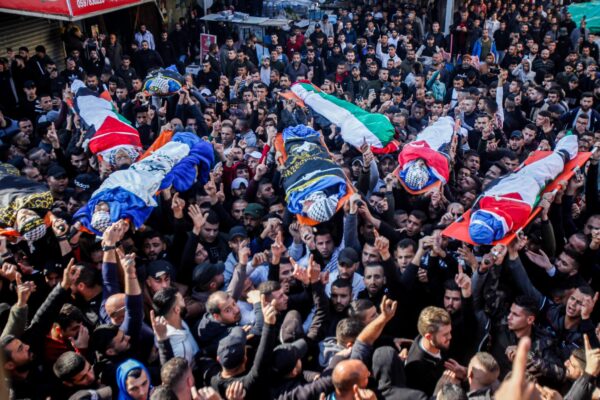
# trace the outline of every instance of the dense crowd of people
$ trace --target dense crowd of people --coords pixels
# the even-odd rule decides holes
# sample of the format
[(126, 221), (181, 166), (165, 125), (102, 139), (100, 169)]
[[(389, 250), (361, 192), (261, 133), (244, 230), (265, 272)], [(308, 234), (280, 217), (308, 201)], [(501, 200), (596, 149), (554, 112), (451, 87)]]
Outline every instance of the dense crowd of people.
[[(224, 32), (201, 61), (199, 73), (185, 75), (185, 86), (171, 97), (150, 96), (142, 87), (148, 71), (173, 64), (181, 69), (197, 56), (197, 19), (185, 19), (156, 37), (142, 24), (129, 46), (114, 34), (86, 37), (76, 26), (65, 32), (66, 61), (49, 59), (44, 47), (11, 49), (0, 60), (0, 176), (17, 175), (46, 185), (52, 197), (47, 231), (39, 229), (29, 210), (17, 214), (15, 226), (36, 234), (20, 238), (6, 225), (0, 238), (0, 343), (6, 387), (13, 399), (427, 399), (591, 399), (600, 396), (595, 382), (600, 372), (600, 309), (596, 306), (600, 284), (600, 200), (598, 196), (600, 129), (600, 38), (586, 28), (585, 18), (576, 23), (562, 2), (491, 2), (466, 0), (454, 17), (449, 36), (443, 34), (430, 9), (386, 1), (352, 5), (305, 27), (273, 31), (265, 44), (268, 54), (258, 54), (255, 35), (241, 41)], [(84, 230), (74, 216), (112, 172), (129, 167), (127, 160), (113, 167), (89, 152), (86, 128), (74, 110), (71, 83), (81, 79), (92, 92), (102, 93), (139, 133), (144, 150), (164, 131), (191, 132), (212, 144), (215, 157), (208, 182), (181, 193), (169, 188), (155, 195), (157, 206), (139, 230), (126, 218), (111, 224), (98, 236)], [(465, 135), (449, 157), (450, 179), (443, 186), (414, 196), (397, 181), (398, 151), (385, 153), (344, 143), (339, 128), (288, 94), (296, 81), (310, 81), (324, 92), (390, 119), (400, 148), (443, 116), (458, 120)], [(567, 134), (576, 135), (580, 152), (592, 152), (591, 158), (573, 177), (539, 199), (540, 214), (508, 245), (473, 245), (443, 236), (442, 231), (472, 207), (482, 192), (515, 171), (536, 150), (551, 150)], [(321, 133), (333, 160), (344, 170), (355, 191), (330, 221), (313, 226), (303, 225), (289, 209), (275, 139), (285, 128), (304, 124)], [(0, 197), (10, 197), (15, 188), (0, 181)]]

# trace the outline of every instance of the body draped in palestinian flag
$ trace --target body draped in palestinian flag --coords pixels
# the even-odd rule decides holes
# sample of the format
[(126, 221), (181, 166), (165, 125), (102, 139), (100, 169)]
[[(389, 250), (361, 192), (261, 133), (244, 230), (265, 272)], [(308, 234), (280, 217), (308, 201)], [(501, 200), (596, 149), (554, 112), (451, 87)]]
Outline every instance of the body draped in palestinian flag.
[(195, 134), (184, 132), (174, 134), (169, 142), (163, 145), (146, 157), (134, 163), (127, 169), (113, 172), (92, 195), (90, 201), (75, 214), (74, 218), (79, 221), (90, 231), (99, 235), (113, 223), (121, 219), (129, 219), (136, 228), (140, 227), (150, 215), (153, 208), (158, 206), (154, 197), (159, 191), (173, 186), (176, 191), (181, 192), (188, 190), (197, 180), (201, 185), (208, 181), (209, 171), (214, 160), (214, 154), (211, 144), (198, 138)]
[(547, 184), (563, 172), (566, 163), (578, 155), (578, 143), (576, 135), (567, 135), (558, 142), (552, 154), (525, 166), (517, 171), (503, 177), (484, 190), (473, 209), (469, 224), (469, 234), (472, 241), (478, 244), (488, 244), (503, 239), (511, 230), (524, 226), (527, 220), (540, 199), (540, 194)]
[(349, 102), (323, 92), (318, 88), (310, 83), (304, 82), (297, 82), (292, 85), (291, 91), (299, 98), (314, 112), (322, 116), (340, 128), (341, 136), (345, 142), (358, 148), (367, 143), (372, 147), (374, 154), (398, 151), (399, 147), (398, 143), (393, 140), (395, 132), (394, 128), (389, 119), (381, 114), (371, 113)]
[(414, 141), (405, 145), (398, 156), (399, 166), (396, 172), (403, 187), (411, 194), (421, 194), (448, 182), (450, 171), (450, 163), (449, 154), (455, 133), (456, 125), (452, 117), (442, 117), (419, 133)]
[(286, 201), (290, 212), (297, 215), (301, 222), (310, 225), (314, 225), (330, 220), (337, 210), (342, 206), (345, 199), (351, 194), (352, 190), (344, 172), (332, 159), (318, 132), (304, 125), (285, 128), (278, 140), (283, 139), (283, 143), (279, 142), (279, 146), (283, 147), (281, 152), (285, 155), (282, 172), (283, 184), (286, 194)]
[(118, 168), (124, 165), (129, 165), (137, 160), (142, 150), (142, 146), (138, 132), (131, 123), (117, 112), (111, 101), (103, 98), (85, 86), (83, 82), (75, 79), (71, 88), (75, 96), (73, 104), (76, 113), (80, 116), (83, 126), (87, 129), (86, 138), (87, 146), (91, 152), (110, 164), (114, 168)]

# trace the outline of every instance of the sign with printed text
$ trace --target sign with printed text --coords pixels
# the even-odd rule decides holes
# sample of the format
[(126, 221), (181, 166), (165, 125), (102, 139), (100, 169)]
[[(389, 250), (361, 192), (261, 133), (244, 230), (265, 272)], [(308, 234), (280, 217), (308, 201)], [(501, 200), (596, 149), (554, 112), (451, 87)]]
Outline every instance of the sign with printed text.
[(209, 54), (209, 48), (212, 43), (217, 43), (217, 39), (216, 35), (206, 34), (202, 33), (204, 34), (200, 34), (200, 62), (203, 62), (204, 59), (207, 54)]

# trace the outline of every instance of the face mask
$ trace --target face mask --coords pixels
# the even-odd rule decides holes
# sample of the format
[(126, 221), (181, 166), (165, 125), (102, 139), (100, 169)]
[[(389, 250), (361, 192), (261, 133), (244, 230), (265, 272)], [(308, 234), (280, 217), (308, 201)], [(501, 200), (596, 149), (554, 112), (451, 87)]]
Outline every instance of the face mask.
[(109, 212), (101, 210), (102, 211), (97, 211), (93, 213), (91, 222), (91, 226), (99, 232), (103, 232), (112, 224)]

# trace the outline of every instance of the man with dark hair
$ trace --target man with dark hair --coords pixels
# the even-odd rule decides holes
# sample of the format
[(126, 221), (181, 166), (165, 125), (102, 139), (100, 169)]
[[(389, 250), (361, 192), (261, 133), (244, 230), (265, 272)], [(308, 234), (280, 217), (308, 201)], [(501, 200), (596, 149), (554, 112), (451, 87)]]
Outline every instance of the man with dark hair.
[(81, 389), (95, 389), (99, 386), (96, 381), (96, 376), (93, 367), (82, 355), (70, 351), (64, 353), (57, 359), (52, 368), (54, 374), (61, 383), (61, 387), (57, 389), (57, 395), (60, 394), (57, 398), (68, 398), (73, 393)]
[(186, 313), (186, 305), (182, 295), (176, 288), (170, 287), (166, 287), (155, 293), (152, 299), (153, 303), (153, 315), (164, 318), (167, 325), (167, 337), (170, 342), (173, 353), (176, 357), (180, 357), (185, 358), (193, 366), (195, 362), (195, 356), (200, 350), (187, 324), (184, 320)]

